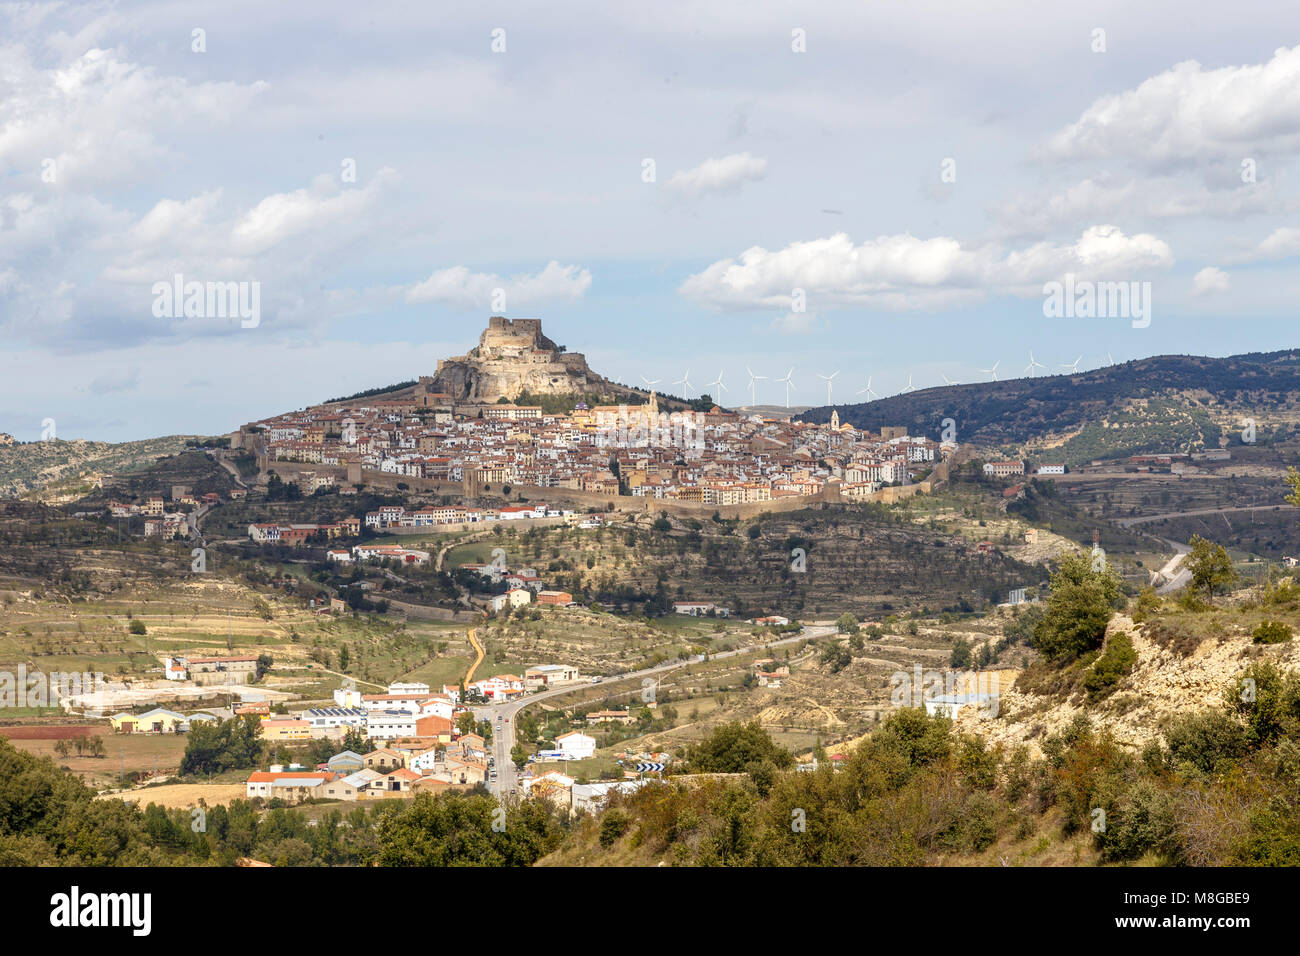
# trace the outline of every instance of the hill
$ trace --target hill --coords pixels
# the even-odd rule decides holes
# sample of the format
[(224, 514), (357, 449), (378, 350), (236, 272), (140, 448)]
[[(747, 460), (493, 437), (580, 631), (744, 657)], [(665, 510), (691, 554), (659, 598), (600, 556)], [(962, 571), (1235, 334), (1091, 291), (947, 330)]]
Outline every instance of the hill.
[(1196, 356), (1157, 356), (1079, 373), (937, 387), (860, 404), (818, 407), (798, 416), (799, 421), (826, 423), (834, 409), (842, 421), (873, 431), (892, 425), (906, 425), (910, 433), (940, 437), (949, 418), (957, 441), (1078, 465), (1095, 459), (1149, 452), (1190, 451), (1241, 442), (1239, 434), (1247, 417), (1256, 422), (1255, 443), (1266, 444), (1300, 436), (1300, 355), (1287, 351), (1216, 358)]
[(54, 501), (73, 500), (87, 493), (106, 475), (137, 471), (152, 465), (159, 457), (175, 454), (185, 449), (187, 436), (166, 436), (159, 438), (120, 443), (110, 443), (80, 440), (54, 440), (0, 445), (0, 498), (37, 497)]
[[(546, 413), (570, 412), (579, 401), (589, 405), (612, 403), (643, 404), (649, 393), (608, 379), (591, 370), (582, 354), (570, 352), (543, 334), (540, 319), (509, 319), (494, 315), (480, 335), (479, 344), (466, 354), (439, 360), (435, 375), (369, 389), (345, 397), (330, 399), (323, 404), (334, 405), (369, 397), (381, 401), (416, 399), (422, 404), (436, 403), (487, 404), (502, 402), (541, 406)], [(659, 404), (666, 412), (692, 406), (706, 411), (713, 401), (689, 400), (660, 393)]]

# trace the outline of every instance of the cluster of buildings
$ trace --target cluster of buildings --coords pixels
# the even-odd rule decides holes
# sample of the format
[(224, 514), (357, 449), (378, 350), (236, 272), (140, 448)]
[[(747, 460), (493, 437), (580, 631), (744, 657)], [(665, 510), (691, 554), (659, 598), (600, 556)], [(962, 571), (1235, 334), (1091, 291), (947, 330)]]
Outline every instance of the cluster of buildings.
[(312, 798), (350, 801), (405, 796), (420, 792), (470, 788), (487, 781), (494, 762), (482, 736), (473, 733), (448, 737), (417, 736), (396, 739), (389, 744), (363, 755), (345, 749), (312, 770), (296, 765), (273, 765), (268, 770), (252, 772), (246, 784), (247, 798), (280, 799), (291, 805)]
[(163, 659), (165, 679), (176, 681), (189, 681), (199, 686), (212, 685), (250, 684), (257, 679), (258, 658), (253, 656), (197, 657), (170, 656)]
[[(464, 404), (421, 385), (405, 400), (362, 400), (346, 405), (320, 406), (253, 423), (269, 460), (358, 467), (401, 476), (461, 484), (468, 495), (507, 485), (569, 489), (609, 496), (625, 494), (713, 505), (741, 504), (820, 494), (833, 481), (845, 498), (870, 496), (884, 485), (904, 483), (957, 450), (957, 444), (908, 435), (903, 428), (884, 428), (879, 435), (833, 420), (821, 425), (735, 413), (716, 407), (706, 412), (660, 412), (654, 392), (646, 405), (589, 406), (579, 403), (569, 413), (550, 413), (537, 406)], [(471, 523), (489, 518), (472, 508), (418, 511), (405, 520), (435, 523)]]
[[(221, 497), (216, 491), (199, 495), (192, 492), (188, 485), (176, 485), (171, 488), (170, 498), (159, 495), (151, 495), (138, 502), (127, 503), (111, 498), (106, 505), (107, 514), (112, 519), (143, 518), (143, 529), (145, 537), (164, 537), (184, 536), (187, 532), (188, 511), (180, 509), (193, 509), (212, 506), (220, 503)], [(246, 497), (245, 489), (234, 489), (229, 493), (232, 500)], [(168, 510), (169, 503), (174, 510)]]
[[(1027, 474), (1026, 464), (1023, 460), (987, 461), (982, 468), (985, 476), (997, 478), (1003, 478), (1021, 476)], [(1032, 474), (1045, 476), (1064, 475), (1067, 471), (1067, 466), (1063, 463), (1041, 463), (1032, 469)]]
[[(301, 546), (361, 535), (363, 527), (377, 532), (439, 527), (543, 518), (562, 518), (568, 523), (584, 529), (600, 528), (602, 521), (601, 516), (576, 514), (573, 510), (548, 507), (545, 503), (496, 508), (433, 506), (409, 510), (402, 506), (385, 506), (362, 517), (350, 516), (338, 522), (284, 524), (273, 522), (255, 522), (248, 525), (247, 532), (252, 542)], [(355, 549), (330, 552), (334, 560), (349, 560), (360, 549)]]
[(473, 563), (462, 565), (462, 569), (473, 572), (496, 584), (505, 584), (506, 591), (491, 598), (488, 603), (493, 613), (498, 613), (507, 608), (512, 609), (534, 603), (557, 607), (567, 607), (576, 606), (573, 593), (564, 591), (546, 589), (536, 570), (528, 567), (512, 569), (501, 563), (482, 564)]

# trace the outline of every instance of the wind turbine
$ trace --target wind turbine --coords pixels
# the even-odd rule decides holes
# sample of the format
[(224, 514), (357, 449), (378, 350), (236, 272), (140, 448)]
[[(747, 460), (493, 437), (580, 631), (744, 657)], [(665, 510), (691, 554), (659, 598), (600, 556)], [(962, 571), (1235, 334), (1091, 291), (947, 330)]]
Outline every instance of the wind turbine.
[(797, 390), (793, 384), (791, 378), (793, 371), (792, 366), (784, 378), (776, 380), (778, 384), (784, 384), (786, 387), (786, 399), (785, 403), (786, 409), (790, 407), (789, 393), (792, 389)]
[(765, 380), (767, 376), (756, 375), (746, 366), (746, 370), (750, 378), (749, 387), (751, 391), (751, 407), (757, 406), (756, 397), (756, 384), (758, 380)]
[(721, 393), (726, 392), (726, 387), (723, 383), (723, 372), (721, 369), (716, 380), (706, 384), (706, 388), (716, 387), (719, 391), (718, 398), (721, 398)]
[(901, 390), (900, 394), (906, 394), (910, 392), (915, 391), (916, 389), (912, 382), (912, 375), (913, 374), (909, 373), (908, 385)]
[(640, 376), (645, 384), (652, 389), (656, 385), (663, 380), (652, 380), (648, 379), (644, 376)]
[(946, 374), (940, 372), (941, 376), (946, 386), (952, 386), (956, 384), (947, 378)]
[(998, 380), (996, 372), (998, 367), (1000, 364), (1000, 360), (990, 369), (980, 370), (991, 375), (991, 381), (996, 381)]
[(1022, 373), (1024, 375), (1033, 376), (1033, 368), (1046, 368), (1046, 366), (1036, 361), (1033, 355), (1032, 350), (1029, 353), (1029, 364)]
[(871, 387), (872, 376), (869, 376), (867, 386), (856, 393), (860, 395), (866, 393), (869, 399), (878, 398), (878, 396)]
[(832, 405), (832, 380), (839, 374), (838, 370), (828, 376), (817, 373), (817, 377), (821, 378), (827, 382), (827, 392), (828, 398), (827, 403), (828, 407)]
[(673, 382), (672, 385), (685, 385), (685, 390), (682, 397), (687, 397), (690, 391), (693, 387), (689, 381), (689, 369), (687, 369), (682, 379)]
[(1070, 370), (1072, 374), (1079, 374), (1079, 365), (1082, 359), (1082, 355), (1072, 363), (1062, 363), (1061, 368)]
[(1111, 367), (1115, 364), (1110, 352), (1107, 352), (1108, 363)]

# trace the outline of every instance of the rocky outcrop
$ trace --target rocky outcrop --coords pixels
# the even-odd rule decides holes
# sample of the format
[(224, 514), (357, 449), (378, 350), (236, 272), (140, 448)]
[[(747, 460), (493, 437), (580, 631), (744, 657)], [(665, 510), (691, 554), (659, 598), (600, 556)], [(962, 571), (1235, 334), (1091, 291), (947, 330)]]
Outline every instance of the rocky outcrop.
[(1161, 728), (1173, 717), (1225, 706), (1223, 696), (1226, 686), (1254, 659), (1268, 659), (1286, 668), (1300, 668), (1300, 640), (1266, 647), (1255, 645), (1246, 629), (1228, 629), (1204, 640), (1186, 657), (1175, 649), (1163, 647), (1143, 635), (1143, 628), (1124, 615), (1117, 615), (1107, 628), (1107, 639), (1118, 633), (1128, 633), (1138, 658), (1133, 671), (1110, 697), (1092, 706), (1081, 699), (1066, 700), (1022, 692), (1014, 687), (1000, 687), (997, 716), (990, 718), (965, 709), (958, 717), (957, 726), (1010, 748), (1026, 743), (1037, 754), (1041, 740), (1066, 728), (1077, 714), (1086, 713), (1096, 727), (1108, 728), (1120, 744), (1139, 752), (1149, 741), (1162, 739)]
[(440, 360), (430, 388), (461, 402), (493, 403), (502, 398), (512, 401), (524, 392), (539, 395), (600, 393), (620, 396), (630, 391), (608, 381), (590, 370), (582, 353), (569, 353), (542, 333), (541, 321), (536, 319), (508, 319), (494, 315), (480, 337), (479, 345), (466, 355)]

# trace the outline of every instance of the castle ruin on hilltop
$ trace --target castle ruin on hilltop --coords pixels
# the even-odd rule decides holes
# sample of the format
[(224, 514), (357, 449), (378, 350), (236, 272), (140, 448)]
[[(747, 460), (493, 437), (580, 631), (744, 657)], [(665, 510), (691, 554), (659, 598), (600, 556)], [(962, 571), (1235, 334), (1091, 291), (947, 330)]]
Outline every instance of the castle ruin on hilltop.
[(538, 395), (583, 393), (608, 390), (612, 384), (589, 369), (584, 354), (568, 352), (544, 335), (540, 319), (513, 319), (492, 315), (476, 346), (466, 355), (439, 360), (435, 376), (420, 377), (417, 394), (445, 394), (457, 401), (492, 403), (504, 398), (512, 401), (523, 392)]

